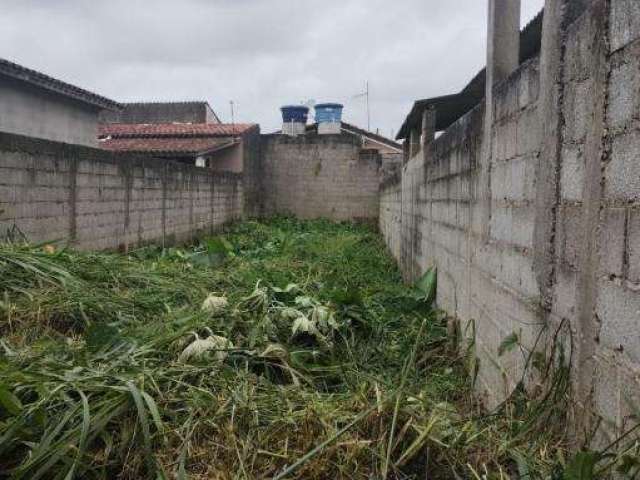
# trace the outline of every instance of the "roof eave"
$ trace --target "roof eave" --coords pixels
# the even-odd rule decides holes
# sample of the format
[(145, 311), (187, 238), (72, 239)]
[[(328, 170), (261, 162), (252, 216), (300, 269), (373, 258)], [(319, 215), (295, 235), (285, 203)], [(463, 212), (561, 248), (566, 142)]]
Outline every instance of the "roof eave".
[(1, 58), (0, 59), (0, 75), (16, 80), (24, 82), (32, 86), (67, 97), (86, 104), (103, 109), (119, 111), (124, 107), (117, 102), (93, 93), (78, 87), (56, 79), (47, 75)]

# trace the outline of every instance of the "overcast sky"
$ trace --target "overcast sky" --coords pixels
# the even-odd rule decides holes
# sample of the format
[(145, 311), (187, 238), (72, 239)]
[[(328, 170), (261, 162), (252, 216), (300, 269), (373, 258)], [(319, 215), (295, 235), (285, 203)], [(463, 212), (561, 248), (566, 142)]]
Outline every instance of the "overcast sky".
[[(166, 101), (207, 99), (223, 121), (230, 121), (230, 100), (234, 100), (237, 122), (259, 122), (266, 133), (280, 127), (279, 106), (308, 100), (344, 102), (346, 120), (366, 128), (367, 120), (364, 98), (352, 98), (363, 91), (366, 79), (370, 86), (371, 129), (387, 135), (397, 131), (415, 99), (457, 92), (485, 65), (486, 0), (150, 0), (0, 0), (0, 56), (119, 101)], [(522, 0), (522, 25), (529, 21), (542, 7), (545, 0)]]

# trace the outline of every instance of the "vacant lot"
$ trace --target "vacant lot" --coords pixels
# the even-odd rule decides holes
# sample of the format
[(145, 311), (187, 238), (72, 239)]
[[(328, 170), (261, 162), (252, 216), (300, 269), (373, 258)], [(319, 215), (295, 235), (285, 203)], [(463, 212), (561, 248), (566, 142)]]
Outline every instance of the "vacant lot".
[(248, 222), (191, 247), (168, 249), (147, 248), (128, 253), (81, 253), (54, 247), (4, 243), (0, 248), (0, 474), (24, 479), (51, 478), (320, 478), (519, 478), (546, 478), (563, 466), (562, 423), (565, 395), (562, 387), (547, 391), (540, 401), (517, 395), (492, 415), (483, 414), (470, 392), (474, 363), (472, 353), (451, 348), (443, 316), (430, 308), (436, 276), (428, 274), (416, 288), (405, 287), (379, 236), (367, 227), (278, 219), (266, 223)]

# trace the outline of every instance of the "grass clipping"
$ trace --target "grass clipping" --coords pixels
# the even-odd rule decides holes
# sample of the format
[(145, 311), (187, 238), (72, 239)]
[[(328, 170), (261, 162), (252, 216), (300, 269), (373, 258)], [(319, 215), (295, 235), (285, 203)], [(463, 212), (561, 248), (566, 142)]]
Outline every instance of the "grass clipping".
[(436, 278), (423, 280), (419, 293), (407, 289), (378, 235), (362, 226), (276, 219), (266, 223), (248, 222), (236, 226), (226, 235), (183, 249), (140, 249), (129, 254), (87, 253), (10, 244), (0, 246), (1, 341), (0, 346), (0, 475), (15, 478), (175, 478), (179, 479), (286, 478), (322, 479), (335, 478), (518, 478), (548, 478), (563, 464), (562, 395), (545, 396), (545, 404), (514, 400), (492, 416), (484, 415), (471, 394), (467, 357), (451, 349), (443, 316), (430, 308)]

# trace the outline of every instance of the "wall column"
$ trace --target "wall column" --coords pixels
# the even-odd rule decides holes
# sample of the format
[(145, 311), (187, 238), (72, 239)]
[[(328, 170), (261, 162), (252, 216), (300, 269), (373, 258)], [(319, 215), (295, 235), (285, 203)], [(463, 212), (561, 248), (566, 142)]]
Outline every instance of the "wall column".
[(421, 128), (416, 127), (410, 131), (410, 158), (412, 158), (419, 152), (421, 145), (421, 138), (420, 140), (421, 132)]
[(422, 127), (421, 146), (423, 153), (425, 161), (427, 161), (427, 147), (432, 143), (435, 138), (436, 128), (436, 111), (432, 106), (428, 106), (424, 111), (422, 115)]
[(484, 206), (483, 213), (483, 228), (482, 235), (486, 242), (492, 234), (490, 230), (492, 211), (492, 201), (490, 176), (491, 172), (494, 111), (493, 106), (493, 87), (507, 78), (519, 67), (520, 22), (521, 0), (488, 0), (487, 60), (485, 95), (485, 118), (483, 143), (484, 147), (483, 160), (480, 173), (480, 182)]
[(519, 58), (520, 20), (521, 0), (489, 0), (488, 7), (487, 82), (487, 95), (490, 91), (490, 87), (504, 80), (519, 67)]

